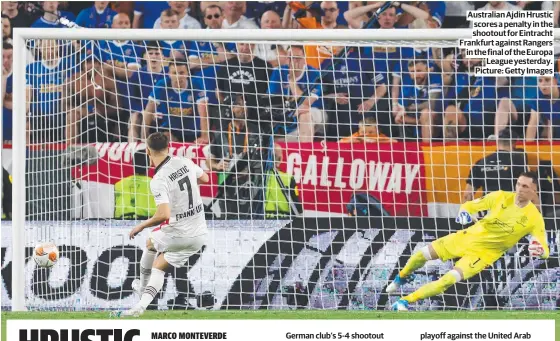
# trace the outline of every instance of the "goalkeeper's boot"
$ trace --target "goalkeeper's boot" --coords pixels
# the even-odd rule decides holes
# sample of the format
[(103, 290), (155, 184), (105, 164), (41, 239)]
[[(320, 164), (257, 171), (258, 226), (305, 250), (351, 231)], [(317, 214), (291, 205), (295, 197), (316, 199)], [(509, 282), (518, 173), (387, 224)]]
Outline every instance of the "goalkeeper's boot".
[(134, 293), (140, 297), (142, 296), (143, 291), (140, 284), (140, 280), (138, 279), (134, 279), (131, 285)]
[(393, 294), (399, 290), (403, 285), (410, 282), (414, 280), (415, 276), (416, 275), (412, 274), (406, 277), (402, 278), (397, 274), (396, 278), (387, 286), (386, 291), (389, 294)]
[(128, 310), (122, 311), (115, 311), (110, 313), (111, 318), (112, 317), (118, 318), (131, 317), (138, 317), (144, 313), (145, 309), (142, 307), (137, 305)]
[(395, 311), (408, 311), (409, 309), (409, 302), (403, 299), (400, 299), (392, 305), (392, 310)]

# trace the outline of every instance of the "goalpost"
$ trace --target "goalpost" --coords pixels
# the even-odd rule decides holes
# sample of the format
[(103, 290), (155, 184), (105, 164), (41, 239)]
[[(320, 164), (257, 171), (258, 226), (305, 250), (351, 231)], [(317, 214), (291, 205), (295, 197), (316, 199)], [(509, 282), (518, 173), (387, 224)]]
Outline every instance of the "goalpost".
[[(487, 147), (477, 145), (472, 151), (453, 147), (420, 145), (420, 139), (415, 132), (411, 143), (385, 144), (360, 140), (341, 150), (333, 150), (334, 142), (280, 142), (280, 151), (287, 155), (285, 172), (294, 176), (304, 191), (303, 207), (309, 217), (322, 216), (330, 226), (309, 226), (309, 220), (299, 220), (289, 229), (282, 229), (295, 215), (261, 221), (262, 215), (250, 222), (210, 220), (213, 256), (201, 255), (194, 267), (175, 276), (175, 288), (167, 282), (167, 289), (179, 294), (181, 284), (196, 292), (197, 305), (225, 309), (298, 306), (322, 308), (376, 309), (387, 306), (391, 299), (383, 296), (382, 291), (394, 272), (415, 248), (435, 237), (452, 232), (448, 222), (442, 230), (436, 217), (451, 217), (457, 209), (466, 169), (484, 155)], [(72, 203), (68, 221), (29, 220), (26, 180), (30, 171), (26, 163), (32, 154), (27, 146), (26, 107), (26, 57), (30, 42), (44, 39), (88, 43), (112, 39), (138, 41), (145, 48), (149, 41), (251, 42), (255, 44), (345, 47), (401, 47), (456, 48), (458, 39), (472, 38), (471, 29), (434, 30), (422, 29), (400, 30), (172, 30), (101, 29), (44, 30), (15, 28), (13, 33), (14, 49), (13, 90), (13, 146), (12, 150), (13, 204), (11, 236), (11, 310), (44, 309), (42, 298), (56, 298), (60, 303), (49, 303), (48, 309), (107, 309), (130, 304), (130, 284), (142, 245), (131, 245), (124, 232), (134, 226), (120, 218), (103, 215), (102, 210), (114, 210), (114, 199), (106, 197), (108, 192), (78, 179), (52, 180), (69, 182), (69, 187), (82, 186), (80, 194), (59, 193)], [(513, 278), (503, 271), (500, 277), (490, 274), (473, 292), (463, 287), (455, 295), (466, 302), (456, 303), (459, 309), (473, 309), (481, 304), (484, 290), (491, 286), (495, 302), (515, 291), (520, 303), (509, 302), (502, 306), (512, 309), (553, 309), (552, 301), (559, 270), (557, 250), (550, 263), (528, 262), (520, 247), (503, 266), (516, 271)], [(77, 153), (82, 173), (88, 169), (81, 163), (102, 160), (109, 169), (97, 168), (90, 173), (90, 180), (97, 177), (120, 177), (112, 169), (132, 168), (134, 153), (144, 148), (141, 141), (127, 143), (124, 137), (121, 142), (89, 143), (90, 149), (68, 149), (66, 139), (53, 141), (63, 153)], [(61, 263), (60, 277), (73, 279), (51, 290), (48, 281), (55, 281), (46, 270), (36, 270), (26, 263), (26, 249), (44, 238), (58, 239), (71, 245), (62, 250), (63, 257), (78, 257), (77, 265)], [(377, 227), (357, 216), (347, 217), (348, 195), (354, 198), (369, 189), (381, 193), (378, 199), (381, 215), (398, 216), (402, 218), (376, 218)], [(206, 161), (210, 150), (201, 146), (176, 144), (173, 153)], [(559, 160), (558, 144), (542, 147), (528, 147), (534, 155), (541, 153), (549, 160)], [(433, 263), (424, 280), (450, 265)], [(203, 283), (192, 289), (192, 284), (176, 283), (188, 273), (190, 278)], [(74, 175), (76, 164), (60, 164), (59, 171)], [(530, 281), (537, 289), (527, 289), (523, 274), (533, 271)], [(268, 143), (264, 158), (271, 164), (275, 161)], [(282, 133), (274, 128), (269, 134), (285, 135), (290, 128), (284, 122)], [(304, 91), (306, 98), (312, 98), (316, 88), (314, 84)], [(271, 167), (258, 169), (262, 177), (270, 176)], [(325, 69), (320, 79), (307, 81), (322, 84), (329, 71)], [(555, 29), (555, 45), (559, 46), (560, 29)], [(316, 233), (316, 238), (307, 236), (308, 228)], [(433, 303), (434, 308), (446, 306), (446, 302)], [(96, 259), (91, 259), (83, 249), (88, 248)], [(25, 302), (31, 294), (35, 302), (30, 305)], [(498, 282), (512, 279), (511, 287)], [(432, 309), (432, 303), (427, 303), (422, 309)], [(559, 238), (556, 227), (551, 238)], [(262, 182), (257, 187), (266, 195)], [(404, 124), (395, 124), (398, 129), (405, 129)], [(308, 265), (316, 270), (306, 273)], [(330, 295), (320, 291), (328, 287)], [(177, 299), (169, 293), (166, 298)]]

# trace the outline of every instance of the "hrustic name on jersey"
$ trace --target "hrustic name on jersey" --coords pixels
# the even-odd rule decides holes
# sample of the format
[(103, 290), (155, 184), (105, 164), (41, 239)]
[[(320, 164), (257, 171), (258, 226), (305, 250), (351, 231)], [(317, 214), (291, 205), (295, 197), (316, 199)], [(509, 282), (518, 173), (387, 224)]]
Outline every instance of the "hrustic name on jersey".
[(187, 166), (183, 166), (183, 167), (176, 171), (170, 174), (168, 177), (170, 181), (174, 181), (178, 179), (180, 177), (186, 174), (188, 174), (189, 170)]

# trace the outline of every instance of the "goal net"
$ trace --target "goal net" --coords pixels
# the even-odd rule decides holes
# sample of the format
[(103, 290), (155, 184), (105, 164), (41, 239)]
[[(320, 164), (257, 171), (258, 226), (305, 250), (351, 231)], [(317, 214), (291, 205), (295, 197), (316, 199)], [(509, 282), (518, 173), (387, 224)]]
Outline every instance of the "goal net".
[[(149, 231), (130, 241), (127, 234), (138, 222), (153, 215), (156, 207), (148, 186), (154, 171), (146, 154), (145, 137), (158, 130), (169, 135), (171, 155), (192, 159), (211, 175), (211, 183), (200, 187), (210, 232), (209, 243), (182, 267), (169, 270), (162, 293), (152, 303), (152, 309), (388, 309), (399, 296), (388, 296), (384, 291), (412, 253), (436, 239), (463, 228), (453, 221), (461, 203), (479, 197), (489, 190), (513, 190), (515, 174), (531, 168), (540, 175), (540, 200), (552, 256), (546, 261), (529, 257), (526, 238), (479, 276), (454, 286), (443, 295), (413, 305), (417, 310), (464, 309), (557, 309), (560, 274), (557, 219), (560, 165), (558, 111), (560, 77), (476, 77), (472, 69), (483, 61), (466, 58), (456, 39), (470, 37), (470, 31), (448, 30), (440, 40), (432, 31), (376, 32), (289, 31), (265, 38), (257, 32), (209, 32), (204, 42), (188, 31), (165, 33), (111, 30), (112, 41), (105, 33), (85, 29), (51, 32), (20, 31), (15, 37), (14, 103), (27, 103), (15, 109), (13, 163), (13, 222), (2, 223), (2, 309), (63, 310), (94, 310), (128, 308), (137, 301), (130, 284), (139, 276), (140, 259)], [(452, 269), (453, 262), (429, 261), (401, 291), (405, 295)], [(39, 269), (30, 258), (35, 244), (50, 241), (57, 243), (61, 259), (51, 269)], [(32, 54), (35, 61), (25, 64), (26, 53)]]

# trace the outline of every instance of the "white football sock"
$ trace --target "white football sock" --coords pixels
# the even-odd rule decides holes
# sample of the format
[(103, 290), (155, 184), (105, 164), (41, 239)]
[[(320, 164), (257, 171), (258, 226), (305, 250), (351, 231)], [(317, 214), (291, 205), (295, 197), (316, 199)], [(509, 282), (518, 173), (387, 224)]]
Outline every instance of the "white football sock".
[(157, 253), (156, 251), (144, 250), (140, 262), (140, 293), (143, 293), (145, 288), (149, 281), (152, 270), (153, 263)]
[(143, 293), (140, 301), (138, 305), (145, 309), (146, 309), (156, 296), (163, 286), (165, 278), (165, 272), (156, 268), (153, 269), (148, 283)]

